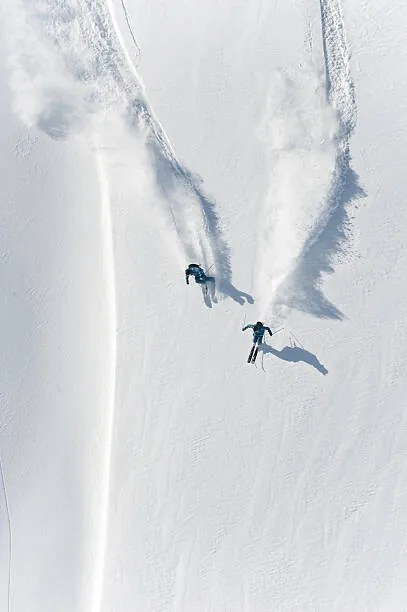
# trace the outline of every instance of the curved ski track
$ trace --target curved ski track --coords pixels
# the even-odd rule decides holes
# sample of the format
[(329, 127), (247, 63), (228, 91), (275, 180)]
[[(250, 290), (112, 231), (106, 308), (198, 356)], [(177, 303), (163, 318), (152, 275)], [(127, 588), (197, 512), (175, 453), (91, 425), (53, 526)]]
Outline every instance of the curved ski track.
[(333, 260), (343, 251), (345, 243), (350, 231), (350, 225), (347, 209), (348, 204), (365, 195), (359, 184), (358, 177), (351, 167), (350, 139), (356, 123), (357, 110), (354, 87), (350, 67), (350, 58), (340, 0), (320, 0), (321, 30), (325, 65), (326, 95), (329, 102), (336, 111), (339, 127), (336, 142), (336, 160), (330, 188), (327, 194), (325, 212), (317, 222), (304, 247), (303, 252), (291, 281), (295, 289), (290, 297), (288, 305), (319, 317), (339, 319), (343, 318), (342, 312), (326, 299), (320, 288), (323, 273), (333, 273)]
[(109, 334), (111, 345), (109, 353), (110, 357), (110, 370), (109, 393), (107, 398), (106, 419), (106, 446), (104, 454), (104, 464), (102, 470), (102, 481), (100, 510), (101, 516), (99, 530), (98, 547), (99, 547), (95, 572), (95, 579), (91, 607), (94, 612), (98, 612), (102, 609), (106, 555), (108, 536), (109, 507), (111, 487), (112, 455), (114, 429), (116, 396), (117, 358), (117, 305), (116, 280), (113, 235), (111, 205), (109, 198), (108, 183), (104, 171), (102, 161), (98, 156), (97, 160), (100, 184), (102, 188), (101, 199), (102, 208), (101, 221), (103, 240), (103, 261), (109, 307)]
[[(16, 55), (20, 56), (19, 74), (25, 71), (27, 82), (33, 82), (39, 75), (36, 95), (39, 101), (34, 123), (53, 138), (63, 138), (89, 127), (95, 114), (110, 111), (119, 113), (129, 132), (145, 141), (158, 186), (169, 209), (169, 214), (184, 252), (185, 260), (197, 260), (207, 267), (212, 265), (220, 282), (219, 287), (227, 292), (231, 279), (229, 248), (224, 239), (214, 202), (203, 192), (200, 182), (177, 158), (165, 133), (146, 99), (139, 75), (124, 43), (116, 19), (113, 3), (100, 0), (76, 0), (64, 5), (48, 0), (41, 2), (35, 0), (29, 6), (20, 2), (18, 10), (27, 18), (21, 20), (21, 48)], [(134, 45), (138, 46), (123, 2), (119, 8), (124, 12)], [(36, 66), (45, 62), (45, 80)], [(38, 62), (28, 60), (31, 53), (39, 53)], [(28, 35), (24, 41), (24, 29)]]

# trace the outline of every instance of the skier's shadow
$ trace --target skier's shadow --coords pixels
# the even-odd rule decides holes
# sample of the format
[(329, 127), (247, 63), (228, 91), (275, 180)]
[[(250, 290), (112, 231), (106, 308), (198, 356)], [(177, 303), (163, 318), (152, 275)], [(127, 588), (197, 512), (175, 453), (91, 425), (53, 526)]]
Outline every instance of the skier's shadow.
[(223, 280), (219, 286), (219, 291), (230, 297), (235, 301), (241, 305), (242, 305), (246, 302), (250, 304), (254, 304), (254, 298), (249, 294), (239, 290), (229, 281)]
[(216, 295), (214, 282), (209, 282), (205, 285), (201, 286), (203, 300), (205, 304), (208, 308), (212, 308), (214, 303), (215, 305), (218, 301)]
[(321, 374), (326, 375), (328, 372), (327, 368), (322, 364), (314, 354), (299, 346), (294, 343), (289, 346), (286, 346), (280, 350), (275, 349), (268, 345), (263, 343), (259, 349), (265, 354), (269, 353), (285, 361), (294, 362), (294, 363), (301, 362), (307, 363), (319, 371)]
[(213, 304), (217, 304), (218, 300), (216, 294), (216, 290), (230, 297), (241, 305), (242, 305), (246, 302), (253, 304), (254, 300), (250, 294), (240, 291), (229, 281), (224, 281), (217, 287), (214, 282), (207, 282), (207, 291), (203, 286), (202, 289), (203, 299), (205, 304), (208, 308), (212, 308)]

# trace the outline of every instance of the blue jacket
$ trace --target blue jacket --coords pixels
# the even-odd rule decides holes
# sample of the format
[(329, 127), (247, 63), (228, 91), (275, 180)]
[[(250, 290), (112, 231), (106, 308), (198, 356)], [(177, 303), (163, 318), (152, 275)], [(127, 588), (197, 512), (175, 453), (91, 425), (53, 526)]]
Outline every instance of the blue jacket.
[(189, 275), (194, 276), (197, 282), (201, 281), (201, 282), (206, 280), (206, 276), (204, 271), (199, 265), (195, 264), (190, 264), (188, 268), (185, 270), (186, 280), (187, 284), (189, 281)]
[(242, 331), (245, 331), (247, 329), (253, 329), (253, 341), (258, 343), (262, 342), (264, 335), (265, 331), (268, 331), (269, 335), (272, 336), (272, 332), (270, 328), (266, 326), (263, 325), (259, 326), (256, 324), (249, 324), (242, 328)]

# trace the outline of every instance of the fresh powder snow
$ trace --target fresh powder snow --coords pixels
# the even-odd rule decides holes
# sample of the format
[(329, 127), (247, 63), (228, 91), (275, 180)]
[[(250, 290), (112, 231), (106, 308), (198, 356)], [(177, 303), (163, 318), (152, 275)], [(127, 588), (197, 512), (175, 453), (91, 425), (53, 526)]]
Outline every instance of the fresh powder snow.
[[(405, 297), (407, 210), (404, 202), (407, 185), (406, 42), (407, 4), (401, 0), (268, 0), (189, 0), (4, 0), (1, 9), (0, 117), (2, 186), (0, 236), (1, 321), (0, 448), (0, 612), (401, 612), (407, 610), (407, 308)], [(253, 365), (246, 362), (253, 338), (241, 328), (260, 320), (270, 327)], [(192, 280), (186, 286), (184, 269), (197, 262), (217, 283), (207, 292)]]

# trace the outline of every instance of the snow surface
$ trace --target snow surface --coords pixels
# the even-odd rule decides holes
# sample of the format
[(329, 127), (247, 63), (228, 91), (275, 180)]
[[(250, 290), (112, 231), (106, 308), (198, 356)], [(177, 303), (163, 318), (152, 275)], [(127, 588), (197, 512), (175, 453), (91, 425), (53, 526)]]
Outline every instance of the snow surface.
[[(407, 257), (403, 239), (407, 230), (405, 152), (407, 144), (405, 2), (384, 0), (268, 0), (189, 0), (6, 0), (1, 8), (2, 46), (0, 77), (2, 200), (1, 210), (0, 559), (0, 610), (19, 612), (216, 612), (407, 611), (407, 433), (406, 402), (407, 308), (404, 300)], [(245, 363), (252, 339), (241, 327), (260, 318), (278, 332), (259, 353), (256, 366)], [(216, 292), (205, 297), (194, 283), (186, 288), (183, 271), (189, 261), (197, 261), (216, 276)]]

